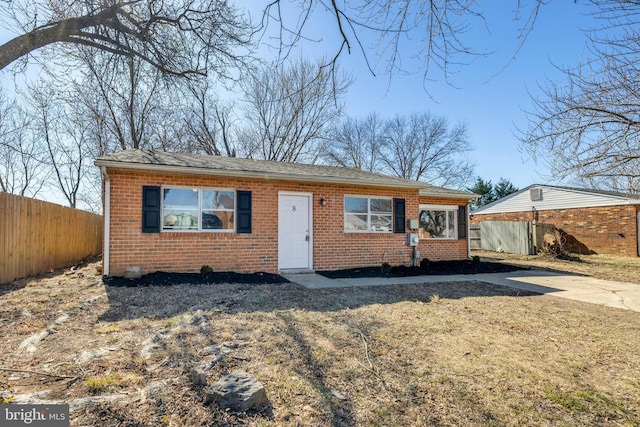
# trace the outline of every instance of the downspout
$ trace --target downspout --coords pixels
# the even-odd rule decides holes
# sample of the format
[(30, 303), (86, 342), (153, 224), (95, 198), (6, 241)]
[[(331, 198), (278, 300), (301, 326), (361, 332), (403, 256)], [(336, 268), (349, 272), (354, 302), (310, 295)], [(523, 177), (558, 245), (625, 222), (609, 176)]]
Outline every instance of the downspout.
[(470, 243), (471, 239), (470, 232), (470, 203), (467, 203), (466, 212), (466, 217), (467, 215), (466, 222), (467, 231), (466, 235), (467, 237), (468, 255), (468, 259), (472, 259), (471, 252), (471, 247)]
[(110, 230), (110, 180), (105, 167), (101, 166), (101, 173), (103, 177), (104, 193), (104, 209), (103, 216), (104, 214), (103, 259), (103, 275), (108, 276), (109, 274), (109, 268), (110, 262), (109, 258)]

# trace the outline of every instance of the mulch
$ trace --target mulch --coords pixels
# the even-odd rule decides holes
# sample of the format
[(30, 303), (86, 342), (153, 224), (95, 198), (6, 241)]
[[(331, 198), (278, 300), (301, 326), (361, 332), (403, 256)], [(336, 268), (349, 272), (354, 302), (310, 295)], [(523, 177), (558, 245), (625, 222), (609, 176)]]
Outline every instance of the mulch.
[(183, 284), (278, 284), (289, 283), (289, 281), (280, 275), (262, 272), (250, 274), (245, 274), (233, 272), (211, 272), (206, 274), (190, 273), (181, 273), (156, 272), (144, 275), (136, 279), (131, 279), (120, 277), (104, 277), (103, 281), (107, 286), (122, 287), (168, 286)]
[[(379, 266), (315, 272), (331, 279), (348, 278), (387, 277), (408, 277), (426, 275), (474, 274), (509, 272), (528, 268), (499, 263), (462, 260), (464, 261), (442, 261), (430, 262), (427, 267), (395, 266), (384, 270)], [(290, 282), (280, 275), (262, 272), (247, 274), (226, 271), (228, 272), (207, 272), (206, 274), (186, 273), (154, 272), (135, 279), (129, 279), (121, 277), (104, 277), (103, 281), (107, 286), (124, 287), (169, 286), (184, 284), (281, 284)]]
[(430, 262), (427, 267), (395, 266), (391, 267), (390, 271), (379, 266), (327, 271), (318, 271), (315, 272), (331, 279), (348, 278), (377, 277), (408, 277), (424, 275), (482, 274), (483, 273), (493, 273), (510, 272), (518, 270), (528, 269), (529, 268), (499, 263), (464, 260), (460, 261), (440, 261)]

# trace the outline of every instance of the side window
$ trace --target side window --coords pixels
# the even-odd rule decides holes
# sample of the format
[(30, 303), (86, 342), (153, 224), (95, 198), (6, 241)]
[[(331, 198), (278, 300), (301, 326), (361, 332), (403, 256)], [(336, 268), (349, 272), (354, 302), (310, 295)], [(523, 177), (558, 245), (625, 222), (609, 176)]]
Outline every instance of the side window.
[(381, 198), (349, 196), (345, 197), (344, 228), (346, 232), (391, 232), (393, 229), (393, 212), (392, 208), (393, 202), (391, 198)]
[(167, 231), (235, 231), (236, 201), (236, 193), (232, 190), (177, 188), (164, 188), (162, 192), (162, 230)]
[(457, 220), (458, 206), (440, 206), (420, 205), (419, 220), (419, 235), (421, 239), (457, 239)]

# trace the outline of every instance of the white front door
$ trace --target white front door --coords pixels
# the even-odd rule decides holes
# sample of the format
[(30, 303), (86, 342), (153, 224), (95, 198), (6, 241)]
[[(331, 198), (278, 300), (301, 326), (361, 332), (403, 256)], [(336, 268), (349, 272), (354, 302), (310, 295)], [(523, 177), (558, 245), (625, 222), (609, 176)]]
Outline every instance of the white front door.
[(312, 250), (311, 205), (312, 196), (307, 194), (281, 193), (279, 196), (278, 245), (279, 269), (311, 269)]

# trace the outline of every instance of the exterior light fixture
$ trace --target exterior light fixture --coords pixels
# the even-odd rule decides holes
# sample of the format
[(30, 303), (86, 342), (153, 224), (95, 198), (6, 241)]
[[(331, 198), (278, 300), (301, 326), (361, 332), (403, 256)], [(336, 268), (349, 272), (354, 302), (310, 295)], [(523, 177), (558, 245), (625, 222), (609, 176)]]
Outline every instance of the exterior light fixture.
[(319, 201), (320, 205), (322, 206), (326, 206), (327, 204), (327, 200), (325, 198), (321, 198)]

